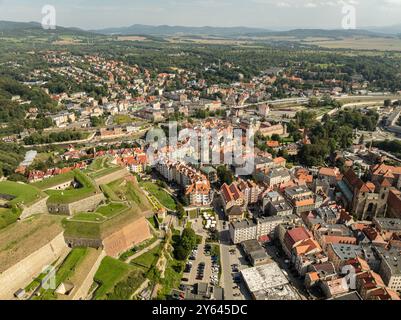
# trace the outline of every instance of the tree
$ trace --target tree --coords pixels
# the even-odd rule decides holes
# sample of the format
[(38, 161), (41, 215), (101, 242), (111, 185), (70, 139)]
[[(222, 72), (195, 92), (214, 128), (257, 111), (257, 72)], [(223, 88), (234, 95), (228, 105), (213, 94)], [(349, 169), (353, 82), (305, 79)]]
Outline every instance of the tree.
[(217, 169), (217, 174), (221, 184), (226, 183), (226, 184), (230, 184), (233, 182), (234, 178), (232, 172), (229, 170), (224, 166), (219, 166)]
[(177, 246), (174, 251), (175, 258), (178, 260), (183, 261), (187, 259), (188, 255), (188, 253), (186, 249), (181, 246)]
[(178, 203), (177, 206), (177, 216), (180, 220), (185, 216), (186, 212), (184, 208), (181, 203)]
[(279, 134), (274, 134), (271, 136), (271, 140), (281, 142), (281, 138)]
[(184, 247), (185, 249), (190, 250), (196, 246), (196, 235), (194, 230), (190, 228), (185, 228), (183, 231), (181, 238), (180, 245)]
[(196, 246), (197, 242), (197, 240), (195, 232), (191, 228), (188, 228), (184, 229), (181, 237), (174, 249), (174, 254), (177, 260), (182, 260), (180, 261), (186, 260), (190, 253), (192, 249)]

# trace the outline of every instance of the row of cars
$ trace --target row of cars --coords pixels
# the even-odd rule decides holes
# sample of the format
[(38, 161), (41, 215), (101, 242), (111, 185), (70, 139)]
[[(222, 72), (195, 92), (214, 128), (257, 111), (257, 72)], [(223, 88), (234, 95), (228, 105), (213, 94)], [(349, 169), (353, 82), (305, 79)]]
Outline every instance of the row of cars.
[(210, 284), (216, 286), (218, 286), (219, 282), (220, 264), (219, 266), (219, 257), (215, 255), (212, 255), (212, 246), (209, 244), (205, 244), (204, 248), (204, 252), (206, 256), (211, 256), (211, 260), (212, 264), (211, 269)]

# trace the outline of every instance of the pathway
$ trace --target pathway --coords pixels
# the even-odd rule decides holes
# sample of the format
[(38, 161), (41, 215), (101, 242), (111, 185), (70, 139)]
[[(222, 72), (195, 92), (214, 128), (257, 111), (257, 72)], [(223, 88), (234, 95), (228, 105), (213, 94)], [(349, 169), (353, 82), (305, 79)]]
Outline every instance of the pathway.
[(145, 253), (146, 253), (154, 248), (161, 243), (162, 240), (161, 239), (157, 239), (157, 240), (147, 247), (138, 252), (137, 252), (126, 260), (126, 261), (124, 262), (129, 263), (136, 258)]

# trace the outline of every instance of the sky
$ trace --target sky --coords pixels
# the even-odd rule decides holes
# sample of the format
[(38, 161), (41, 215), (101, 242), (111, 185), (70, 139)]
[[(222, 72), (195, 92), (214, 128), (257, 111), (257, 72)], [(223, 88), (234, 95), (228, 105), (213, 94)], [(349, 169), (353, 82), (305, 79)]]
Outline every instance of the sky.
[(135, 24), (197, 26), (219, 26), (223, 27), (238, 26), (258, 27), (276, 30), (294, 28), (314, 28), (337, 29), (341, 28), (344, 15), (342, 11), (345, 4), (355, 6), (356, 28), (362, 28), (368, 26), (388, 26), (401, 23), (401, 0), (80, 0), (0, 0), (0, 20), (19, 21), (33, 21), (42, 22), (42, 6), (51, 4), (56, 10), (56, 24), (61, 26), (94, 29), (127, 26)]

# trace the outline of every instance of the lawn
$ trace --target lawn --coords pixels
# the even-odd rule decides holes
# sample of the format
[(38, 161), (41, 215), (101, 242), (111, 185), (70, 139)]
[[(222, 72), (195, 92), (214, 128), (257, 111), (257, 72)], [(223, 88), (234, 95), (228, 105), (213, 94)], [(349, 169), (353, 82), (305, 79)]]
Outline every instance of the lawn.
[(43, 198), (45, 194), (34, 186), (10, 181), (4, 181), (0, 183), (0, 194), (14, 197), (13, 199), (9, 200), (4, 199), (4, 201), (8, 207), (6, 208), (0, 208), (0, 229), (4, 228), (9, 225), (17, 221), (22, 212), (22, 206), (28, 206)]
[(176, 211), (176, 203), (172, 196), (169, 194), (162, 188), (151, 182), (142, 182), (140, 185), (146, 190), (150, 193), (164, 206), (168, 209), (172, 211)]
[(113, 119), (114, 123), (118, 125), (129, 124), (135, 122), (129, 115), (115, 115)]
[(0, 184), (0, 194), (6, 195), (10, 195), (16, 197), (12, 200), (8, 202), (11, 204), (20, 204), (29, 205), (35, 202), (43, 197), (43, 193), (35, 187), (27, 184), (9, 181), (2, 181)]
[(119, 179), (108, 184), (107, 187), (109, 187), (113, 193), (113, 196), (115, 196), (122, 200), (126, 200), (130, 201), (134, 205), (135, 205), (142, 211), (146, 211), (151, 210), (151, 206), (143, 191), (139, 187), (138, 183), (134, 181), (130, 180)]
[(112, 292), (117, 283), (127, 277), (132, 270), (134, 270), (134, 267), (130, 265), (113, 258), (109, 257), (105, 257), (102, 261), (99, 268), (94, 276), (94, 280), (100, 285), (96, 291), (95, 290), (94, 299), (99, 300), (107, 298), (106, 294)]
[(62, 224), (65, 230), (64, 235), (68, 237), (79, 237), (93, 239), (98, 239), (101, 235), (101, 229), (102, 223), (95, 223), (91, 222), (90, 217), (85, 220), (81, 220), (79, 221), (64, 219)]
[(81, 186), (80, 188), (74, 189), (73, 188), (65, 190), (47, 190), (46, 192), (49, 196), (48, 203), (69, 203), (77, 201), (88, 197), (92, 195), (96, 194), (97, 190), (96, 186), (91, 179), (79, 170), (74, 170), (74, 175), (75, 179)]
[(71, 219), (66, 219), (62, 222), (65, 229), (65, 234), (68, 236), (75, 237), (79, 236), (89, 238), (97, 238), (101, 236), (101, 233), (104, 228), (104, 224), (107, 220), (114, 221), (113, 218), (127, 211), (128, 207), (121, 203), (112, 203), (105, 206), (99, 207), (95, 213), (80, 213), (76, 215)]
[(105, 168), (101, 170), (89, 174), (92, 178), (97, 179), (115, 172), (120, 170), (123, 168), (119, 166), (113, 166), (111, 167)]
[(41, 181), (33, 183), (32, 185), (42, 190), (45, 190), (58, 185), (74, 179), (74, 171), (70, 171), (70, 172), (63, 174), (58, 175)]
[(102, 215), (107, 218), (110, 218), (118, 214), (122, 211), (128, 208), (127, 206), (122, 203), (111, 203), (107, 205), (99, 207), (96, 211), (98, 213)]
[(144, 270), (146, 272), (150, 270), (155, 265), (159, 258), (161, 253), (162, 245), (159, 245), (147, 252), (141, 255), (130, 262), (132, 265), (137, 266)]
[(76, 214), (73, 219), (78, 221), (84, 221), (97, 222), (101, 222), (105, 220), (105, 219), (102, 215), (95, 213), (78, 213), (80, 214)]
[[(76, 217), (71, 218), (67, 218), (63, 220), (63, 226), (65, 230), (64, 236), (73, 238), (77, 237), (93, 239), (105, 238), (125, 226), (131, 222), (135, 221), (141, 213), (137, 208), (130, 208), (122, 208), (118, 211), (112, 212), (110, 216), (106, 218), (102, 221), (96, 222), (88, 220), (89, 218), (85, 220), (76, 220)], [(110, 212), (108, 207), (105, 212)], [(96, 212), (97, 214), (102, 215), (100, 212)], [(86, 214), (84, 217), (87, 218)]]
[(191, 210), (188, 212), (189, 216), (189, 219), (196, 219), (198, 216), (198, 211), (196, 208), (195, 210)]
[[(56, 290), (60, 284), (66, 281), (72, 277), (79, 264), (83, 261), (88, 252), (88, 248), (74, 248), (68, 255), (56, 272)], [(46, 289), (48, 290), (42, 288), (40, 291), (41, 295), (37, 298), (40, 300), (48, 300), (57, 299), (57, 294), (55, 293), (55, 289)]]
[(111, 187), (108, 185), (103, 185), (105, 184), (101, 185), (100, 186), (100, 187), (102, 191), (109, 200), (113, 201), (117, 201), (121, 200)]
[(57, 285), (58, 285), (65, 281), (72, 276), (75, 270), (79, 264), (84, 258), (88, 252), (88, 248), (74, 248), (69, 254), (65, 260), (57, 271), (56, 276), (56, 281)]

